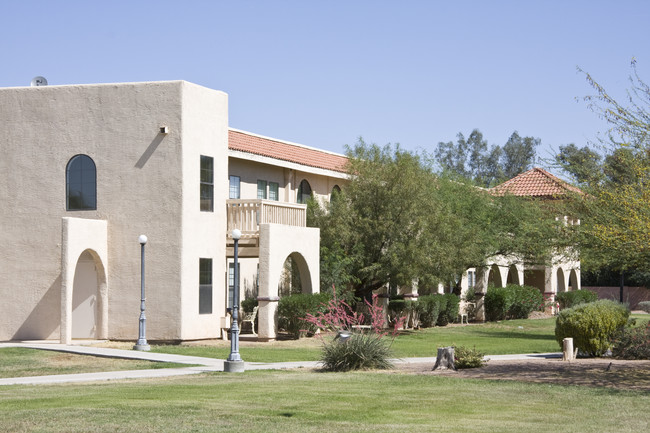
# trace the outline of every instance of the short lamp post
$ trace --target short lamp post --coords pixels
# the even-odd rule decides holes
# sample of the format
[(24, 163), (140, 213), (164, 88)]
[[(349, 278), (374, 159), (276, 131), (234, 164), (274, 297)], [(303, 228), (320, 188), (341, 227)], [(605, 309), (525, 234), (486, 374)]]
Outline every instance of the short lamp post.
[(238, 243), (241, 236), (241, 231), (235, 228), (232, 232), (232, 237), (234, 241), (234, 285), (232, 307), (231, 341), (231, 351), (228, 358), (224, 363), (224, 372), (244, 372), (244, 362), (240, 356), (239, 351), (239, 329), (238, 325), (239, 307), (239, 279), (238, 256)]
[(147, 243), (148, 239), (146, 235), (140, 235), (138, 239), (141, 246), (141, 302), (140, 307), (139, 330), (139, 338), (133, 348), (134, 350), (145, 351), (149, 351), (150, 347), (146, 339), (146, 327), (145, 304), (145, 244)]

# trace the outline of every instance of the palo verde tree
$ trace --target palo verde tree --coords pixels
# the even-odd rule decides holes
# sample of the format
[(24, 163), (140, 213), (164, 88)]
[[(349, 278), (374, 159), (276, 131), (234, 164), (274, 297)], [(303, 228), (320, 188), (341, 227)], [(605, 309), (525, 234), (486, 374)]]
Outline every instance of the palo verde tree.
[(348, 151), (350, 182), (330, 202), (320, 207), (315, 201), (310, 204), (308, 223), (321, 228), (321, 278), (325, 289), (332, 284), (351, 289), (356, 296), (368, 298), (372, 291), (388, 284), (408, 285), (415, 281), (447, 282), (455, 279), (470, 267), (483, 265), (488, 257), (499, 254), (516, 254), (528, 261), (540, 262), (549, 256), (553, 238), (557, 236), (554, 218), (540, 218), (540, 208), (536, 203), (509, 196), (495, 196), (483, 189), (434, 173), (432, 160), (428, 156), (402, 150), (399, 146), (368, 145), (361, 140)]
[(604, 266), (617, 270), (624, 271), (631, 269), (650, 270), (650, 87), (638, 76), (634, 60), (630, 79), (631, 87), (628, 91), (628, 103), (624, 105), (616, 100), (586, 72), (587, 80), (597, 94), (583, 98), (594, 112), (609, 123), (611, 127), (606, 136), (599, 139), (599, 147), (603, 156), (586, 148), (579, 149), (571, 145), (561, 148), (556, 160), (568, 173), (574, 176), (588, 194), (578, 201), (579, 207), (574, 210), (582, 216), (580, 228), (580, 248), (587, 265), (592, 268)]

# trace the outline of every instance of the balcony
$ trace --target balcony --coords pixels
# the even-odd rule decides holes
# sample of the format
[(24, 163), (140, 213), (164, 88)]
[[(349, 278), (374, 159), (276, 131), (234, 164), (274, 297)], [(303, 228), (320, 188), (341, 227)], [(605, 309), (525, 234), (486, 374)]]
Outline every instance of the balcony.
[(231, 236), (232, 229), (238, 228), (242, 234), (239, 242), (240, 252), (241, 257), (259, 257), (259, 236), (260, 224), (272, 223), (298, 227), (306, 227), (306, 204), (291, 203), (260, 199), (231, 199), (226, 201), (227, 211), (227, 255), (232, 258), (234, 241)]

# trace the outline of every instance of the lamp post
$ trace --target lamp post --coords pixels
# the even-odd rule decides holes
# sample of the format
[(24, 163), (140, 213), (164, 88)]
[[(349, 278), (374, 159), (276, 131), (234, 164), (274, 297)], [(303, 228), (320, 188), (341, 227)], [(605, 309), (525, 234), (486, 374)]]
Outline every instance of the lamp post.
[(241, 231), (235, 228), (232, 232), (232, 237), (234, 241), (234, 284), (232, 308), (231, 342), (231, 351), (228, 358), (224, 363), (224, 372), (244, 372), (244, 362), (241, 358), (239, 352), (239, 330), (238, 326), (239, 306), (239, 280), (238, 257), (238, 243), (241, 236)]
[(141, 246), (141, 299), (139, 325), (139, 338), (133, 348), (134, 350), (145, 351), (149, 351), (150, 347), (146, 339), (146, 327), (145, 304), (145, 244), (147, 243), (148, 239), (146, 235), (140, 235), (138, 239)]

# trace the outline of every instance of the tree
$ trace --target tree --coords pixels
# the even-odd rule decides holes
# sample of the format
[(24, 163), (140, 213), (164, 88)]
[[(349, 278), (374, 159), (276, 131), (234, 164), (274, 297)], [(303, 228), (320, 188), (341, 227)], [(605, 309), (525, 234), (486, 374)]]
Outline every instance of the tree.
[(439, 142), (435, 152), (435, 156), (439, 165), (443, 171), (451, 173), (462, 178), (471, 179), (479, 186), (488, 187), (513, 177), (533, 167), (536, 160), (536, 148), (541, 142), (540, 138), (522, 137), (515, 130), (503, 147), (497, 145), (489, 147), (482, 134), (478, 129), (474, 129), (466, 141), (462, 133), (457, 134), (457, 142)]
[(517, 254), (524, 259), (539, 263), (550, 256), (550, 245), (559, 232), (554, 218), (540, 218), (544, 213), (536, 203), (511, 196), (494, 196), (485, 190), (434, 173), (430, 158), (403, 150), (399, 147), (368, 145), (361, 141), (348, 151), (351, 180), (336, 198), (323, 207), (311, 202), (308, 223), (321, 228), (321, 277), (324, 282), (349, 287), (357, 296), (368, 298), (372, 291), (389, 284), (410, 285), (414, 280), (437, 282), (453, 281), (468, 268), (483, 265), (488, 257), (499, 254)]
[[(582, 223), (579, 227), (579, 244), (588, 267), (595, 269), (603, 266), (622, 271), (632, 269), (647, 270), (650, 266), (650, 88), (638, 77), (634, 60), (630, 79), (632, 86), (628, 93), (629, 105), (622, 105), (607, 93), (589, 74), (585, 73), (587, 80), (597, 94), (583, 98), (592, 110), (612, 126), (605, 137), (600, 137), (600, 146), (606, 156), (601, 161), (590, 152), (570, 146), (563, 148), (556, 159), (572, 174), (584, 184), (583, 188), (588, 194), (575, 203), (579, 206), (573, 209), (581, 215)], [(593, 170), (593, 175), (587, 172)], [(588, 165), (580, 166), (584, 162)]]

